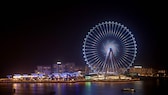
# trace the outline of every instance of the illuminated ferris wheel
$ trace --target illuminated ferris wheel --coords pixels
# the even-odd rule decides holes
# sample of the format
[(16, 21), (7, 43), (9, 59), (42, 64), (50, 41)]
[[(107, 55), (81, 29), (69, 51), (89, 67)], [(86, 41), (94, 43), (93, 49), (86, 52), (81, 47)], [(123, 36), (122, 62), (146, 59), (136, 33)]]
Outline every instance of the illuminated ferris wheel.
[(88, 65), (94, 73), (101, 73), (99, 74), (109, 73), (116, 74), (121, 73), (128, 69), (134, 63), (137, 51), (137, 45), (135, 39), (133, 35), (129, 30), (128, 28), (123, 25), (119, 24), (121, 23), (111, 21), (107, 22), (108, 21), (100, 23), (91, 29), (90, 30), (84, 39), (83, 50), (84, 59)]

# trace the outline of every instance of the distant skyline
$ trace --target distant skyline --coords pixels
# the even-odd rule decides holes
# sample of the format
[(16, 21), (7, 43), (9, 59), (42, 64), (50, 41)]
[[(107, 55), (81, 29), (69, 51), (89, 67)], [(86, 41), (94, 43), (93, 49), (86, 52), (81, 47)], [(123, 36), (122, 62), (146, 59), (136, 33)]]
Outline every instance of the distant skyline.
[(85, 65), (82, 48), (83, 42), (86, 35), (90, 29), (99, 23), (106, 21), (115, 21), (120, 23), (128, 27), (134, 36), (137, 42), (137, 56), (134, 64), (139, 65), (157, 68), (163, 68), (167, 69), (168, 65), (163, 62), (162, 53), (162, 49), (163, 45), (161, 44), (163, 38), (165, 26), (162, 24), (167, 17), (164, 16), (164, 7), (155, 7), (158, 6), (163, 6), (158, 3), (153, 3), (129, 1), (120, 2), (115, 1), (105, 2), (94, 2), (87, 2), (65, 3), (61, 2), (49, 6), (41, 5), (20, 5), (18, 4), (14, 5), (6, 4), (6, 8), (2, 12), (2, 26), (3, 28), (0, 33), (0, 41), (1, 45), (0, 50), (1, 57), (0, 64), (0, 76), (17, 72), (25, 72), (29, 73), (36, 69), (36, 65), (48, 65), (56, 63), (57, 61), (68, 62), (73, 62), (77, 65)]

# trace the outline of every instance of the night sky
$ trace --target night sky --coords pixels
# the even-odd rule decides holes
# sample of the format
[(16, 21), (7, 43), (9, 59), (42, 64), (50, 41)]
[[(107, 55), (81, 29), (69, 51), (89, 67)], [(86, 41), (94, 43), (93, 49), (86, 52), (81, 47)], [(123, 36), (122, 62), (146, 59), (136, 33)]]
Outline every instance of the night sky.
[(82, 45), (85, 37), (89, 30), (97, 24), (106, 21), (115, 21), (120, 23), (126, 26), (134, 35), (135, 39), (137, 42), (137, 55), (134, 65), (141, 65), (145, 67), (150, 67), (162, 69), (167, 69), (168, 65), (163, 62), (163, 57), (162, 51), (164, 51), (162, 47), (164, 42), (162, 37), (165, 33), (165, 28), (164, 23), (167, 17), (165, 16), (166, 12), (164, 6), (157, 2), (135, 2), (135, 0), (131, 1), (124, 0), (124, 2), (107, 2), (103, 1), (101, 2), (97, 1), (93, 2), (89, 1), (81, 2), (57, 2), (50, 5), (46, 5), (44, 1), (43, 4), (36, 3), (32, 4), (24, 3), (10, 4), (6, 3), (3, 8), (1, 12), (1, 22), (2, 28), (0, 32), (0, 54), (1, 58), (0, 63), (0, 76), (6, 76), (7, 74), (20, 73), (31, 73), (35, 70), (37, 65), (51, 65), (55, 63), (59, 60), (63, 62), (73, 62), (77, 65), (84, 66), (85, 64), (83, 57)]

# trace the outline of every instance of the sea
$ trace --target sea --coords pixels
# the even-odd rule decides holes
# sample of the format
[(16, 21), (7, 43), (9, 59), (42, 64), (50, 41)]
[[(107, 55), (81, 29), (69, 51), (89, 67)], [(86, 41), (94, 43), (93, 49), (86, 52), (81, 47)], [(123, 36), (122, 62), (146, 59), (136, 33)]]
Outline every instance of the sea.
[[(160, 95), (163, 93), (165, 94), (163, 95), (168, 95), (168, 88), (167, 90), (168, 83), (168, 79), (146, 79), (148, 80), (143, 80), (124, 82), (85, 82), (67, 83), (0, 83), (0, 95)], [(135, 90), (135, 92), (126, 91), (122, 91), (123, 88), (134, 88)]]

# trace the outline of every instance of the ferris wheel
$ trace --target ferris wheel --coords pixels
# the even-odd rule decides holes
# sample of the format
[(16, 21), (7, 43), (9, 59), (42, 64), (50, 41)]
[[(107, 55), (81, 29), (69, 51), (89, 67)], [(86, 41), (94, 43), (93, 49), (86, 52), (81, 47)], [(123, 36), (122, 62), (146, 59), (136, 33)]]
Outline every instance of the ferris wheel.
[(99, 23), (99, 24), (95, 26), (91, 29), (90, 30), (84, 39), (83, 47), (83, 51), (84, 59), (86, 62), (86, 63), (94, 73), (98, 73), (102, 74), (109, 73), (115, 74), (122, 73), (130, 67), (134, 63), (137, 51), (137, 45), (135, 39), (133, 35), (129, 29), (123, 25), (117, 22), (111, 21), (105, 22)]

